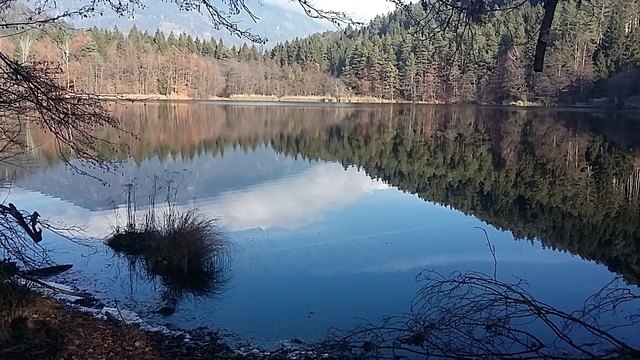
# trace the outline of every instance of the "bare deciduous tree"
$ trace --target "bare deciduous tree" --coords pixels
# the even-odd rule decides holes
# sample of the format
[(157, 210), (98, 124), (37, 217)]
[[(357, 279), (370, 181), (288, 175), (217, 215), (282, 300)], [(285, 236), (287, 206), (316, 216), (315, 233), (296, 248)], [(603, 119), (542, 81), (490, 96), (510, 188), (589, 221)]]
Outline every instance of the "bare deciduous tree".
[(18, 54), (18, 59), (21, 64), (26, 64), (30, 58), (32, 53), (33, 41), (32, 35), (29, 33), (25, 33), (20, 35), (18, 39), (18, 46), (17, 50)]

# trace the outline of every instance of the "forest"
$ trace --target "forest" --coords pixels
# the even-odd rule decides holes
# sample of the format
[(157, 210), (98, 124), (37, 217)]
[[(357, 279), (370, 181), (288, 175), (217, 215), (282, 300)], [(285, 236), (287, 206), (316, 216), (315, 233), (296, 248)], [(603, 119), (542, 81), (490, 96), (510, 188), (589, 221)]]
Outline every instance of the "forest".
[[(30, 207), (22, 210), (12, 203), (1, 205), (0, 260), (0, 358), (66, 358), (94, 354), (97, 358), (228, 357), (253, 357), (255, 350), (240, 355), (212, 332), (196, 329), (204, 337), (192, 337), (190, 332), (152, 335), (136, 321), (136, 326), (125, 325), (118, 298), (127, 288), (99, 277), (108, 268), (127, 276), (108, 254), (96, 249), (76, 252), (75, 225), (93, 217), (106, 226), (103, 215), (54, 193), (60, 188), (91, 201), (104, 194), (110, 177), (119, 198), (125, 177), (118, 166), (154, 162), (159, 170), (177, 158), (213, 161), (202, 154), (222, 154), (230, 149), (269, 150), (269, 157), (283, 160), (328, 161), (359, 169), (372, 178), (431, 203), (453, 208), (530, 243), (570, 253), (604, 265), (631, 284), (640, 284), (640, 144), (634, 136), (640, 129), (640, 122), (625, 120), (626, 111), (526, 109), (492, 106), (431, 106), (427, 105), (333, 106), (318, 105), (250, 106), (204, 102), (104, 102), (104, 98), (160, 95), (172, 99), (212, 99), (259, 96), (283, 99), (294, 96), (331, 101), (373, 100), (431, 103), (630, 105), (640, 99), (640, 0), (561, 1), (543, 74), (532, 72), (532, 46), (541, 10), (525, 0), (523, 5), (480, 21), (463, 34), (443, 23), (422, 22), (425, 0), (407, 12), (399, 11), (378, 17), (365, 27), (323, 33), (266, 48), (255, 45), (228, 46), (221, 40), (195, 38), (186, 34), (110, 29), (72, 30), (45, 25), (38, 29), (0, 29), (0, 60), (3, 64), (0, 117), (4, 117), (4, 145), (0, 171), (15, 203)], [(107, 245), (127, 256), (135, 253), (120, 245), (136, 233), (163, 246), (143, 246), (148, 258), (135, 262), (165, 288), (159, 313), (173, 314), (178, 298), (187, 291), (168, 270), (183, 267), (200, 256), (171, 250), (179, 242), (181, 250), (194, 232), (174, 232), (169, 226), (149, 227), (156, 219), (150, 215), (141, 222), (129, 221), (121, 233), (117, 221)], [(74, 305), (95, 307), (97, 315), (111, 308), (82, 289), (106, 289), (97, 292), (115, 311), (103, 321), (32, 292), (23, 285), (39, 284), (61, 294), (79, 296)], [(209, 295), (221, 290), (227, 266), (215, 268), (216, 258), (206, 255), (202, 264), (222, 275), (219, 282), (206, 271), (190, 292)], [(476, 322), (485, 333), (510, 335), (494, 325), (529, 319), (505, 301), (505, 321)], [(72, 276), (71, 287), (37, 280), (38, 274), (65, 271), (77, 264), (88, 272)], [(226, 244), (210, 219), (197, 223), (205, 249), (208, 235), (220, 235), (215, 248), (226, 254)], [(430, 320), (417, 327), (419, 337), (403, 336), (391, 344), (421, 345), (434, 324)], [(475, 308), (457, 324), (447, 316), (435, 318), (460, 339), (460, 329), (474, 320)], [(131, 202), (135, 182), (124, 183), (129, 220), (138, 206)], [(530, 299), (534, 316), (563, 315), (557, 311), (540, 312), (535, 299)], [(593, 296), (615, 309), (618, 303), (600, 295), (607, 287)], [(537, 350), (556, 349), (527, 339), (526, 345)], [(114, 197), (104, 197), (101, 210), (117, 206)], [(42, 241), (63, 257), (49, 259)], [(113, 7), (123, 6), (123, 1), (95, 0)], [(484, 278), (501, 289), (495, 273)], [(0, 10), (9, 9), (12, 0), (0, 0)], [(242, 162), (227, 156), (235, 172)], [(497, 262), (490, 238), (485, 231), (489, 251)], [(369, 354), (370, 340), (357, 345)], [(104, 268), (88, 257), (105, 258)], [(50, 165), (58, 176), (39, 171)], [(154, 215), (155, 194), (147, 202)], [(463, 309), (458, 301), (449, 301), (454, 310)], [(56, 4), (55, 0), (37, 0), (35, 4)], [(56, 248), (58, 239), (72, 246)], [(166, 212), (167, 225), (177, 218)], [(432, 293), (429, 284), (417, 293)], [(73, 264), (53, 265), (60, 258)], [(484, 306), (473, 295), (470, 304)], [(222, 1), (231, 8), (240, 1)], [(434, 309), (438, 299), (422, 308)], [(200, 3), (174, 0), (177, 5)], [(252, 171), (241, 171), (250, 181)], [(34, 185), (25, 184), (34, 173)], [(226, 312), (246, 316), (243, 310)], [(169, 179), (166, 194), (174, 189)], [(589, 310), (576, 317), (591, 317)], [(91, 8), (83, 16), (97, 15)], [(167, 194), (167, 207), (175, 208)], [(130, 285), (130, 296), (139, 290)], [(476, 341), (478, 332), (467, 333)], [(53, 242), (42, 237), (54, 234)], [(60, 216), (62, 223), (48, 220)]]
[(305, 65), (320, 63), (332, 74), (344, 80), (348, 87), (358, 94), (369, 94), (377, 97), (429, 102), (530, 103), (546, 104), (561, 103), (574, 104), (602, 96), (624, 99), (640, 92), (638, 66), (640, 62), (640, 1), (596, 0), (587, 2), (561, 1), (557, 9), (549, 43), (544, 71), (539, 74), (534, 73), (532, 67), (534, 48), (541, 15), (541, 7), (530, 7), (527, 2), (511, 11), (496, 12), (483, 23), (463, 32), (452, 25), (420, 22), (425, 16), (423, 8), (416, 4), (411, 9), (411, 13), (397, 11), (387, 16), (378, 16), (365, 28), (321, 34), (276, 46), (270, 56), (283, 65), (295, 63)]
[(88, 31), (72, 32), (54, 30), (47, 33), (25, 33), (8, 39), (0, 37), (0, 50), (11, 53), (23, 63), (31, 61), (46, 61), (56, 63), (60, 65), (59, 80), (68, 87), (76, 91), (98, 94), (148, 94), (177, 95), (195, 98), (226, 97), (233, 94), (306, 95), (324, 95), (347, 91), (339, 80), (320, 71), (305, 71), (299, 65), (281, 66), (268, 60), (256, 46), (228, 47), (222, 41), (197, 39), (185, 34), (167, 36), (159, 31), (152, 35), (140, 32), (134, 27), (125, 35), (117, 29), (110, 30), (92, 29)]
[(77, 31), (54, 29), (39, 32), (27, 31), (15, 36), (0, 38), (0, 49), (22, 62), (46, 61), (58, 64), (60, 81), (76, 91), (103, 94), (155, 94), (197, 98), (228, 97), (239, 94), (277, 96), (313, 96), (342, 100), (354, 96), (391, 100), (436, 103), (553, 104), (585, 104), (606, 96), (608, 105), (633, 104), (640, 92), (640, 1), (595, 0), (587, 2), (563, 1), (559, 4), (548, 49), (545, 71), (539, 74), (532, 71), (532, 50), (541, 14), (541, 9), (526, 4), (511, 11), (498, 12), (464, 34), (440, 24), (418, 22), (424, 11), (417, 3), (409, 12), (399, 10), (373, 19), (368, 25), (327, 32), (279, 44), (271, 49), (249, 44), (229, 47), (221, 41), (195, 38), (186, 34), (145, 33), (133, 27), (126, 35), (117, 29)]

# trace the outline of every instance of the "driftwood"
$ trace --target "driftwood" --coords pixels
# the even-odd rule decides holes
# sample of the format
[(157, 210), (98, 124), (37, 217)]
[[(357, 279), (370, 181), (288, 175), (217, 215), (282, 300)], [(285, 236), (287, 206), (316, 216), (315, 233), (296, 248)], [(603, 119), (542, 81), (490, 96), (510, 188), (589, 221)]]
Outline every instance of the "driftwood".
[[(74, 266), (70, 264), (60, 265), (56, 265), (29, 270), (20, 270), (16, 262), (5, 259), (0, 261), (0, 281), (5, 281), (17, 277), (40, 286), (46, 288), (62, 293), (85, 299), (95, 299), (90, 294), (74, 292), (58, 288), (38, 279), (40, 278), (54, 276), (69, 270)], [(30, 239), (37, 244), (42, 241), (42, 228), (38, 228), (40, 214), (35, 210), (31, 215), (19, 211), (13, 203), (9, 203), (8, 206), (0, 203), (0, 215), (9, 216), (13, 218), (19, 227), (23, 229)]]
[(49, 266), (31, 270), (20, 270), (16, 262), (5, 259), (0, 261), (0, 281), (8, 279), (16, 276), (26, 280), (33, 281), (39, 278), (44, 278), (54, 276), (62, 273), (71, 269), (74, 266), (70, 264)]
[(57, 293), (71, 296), (87, 300), (96, 301), (97, 303), (97, 299), (91, 294), (86, 292), (78, 292), (70, 290), (67, 290), (32, 277), (17, 275), (26, 281), (34, 284), (41, 287), (53, 291), (53, 293)]
[(36, 244), (42, 241), (42, 229), (37, 228), (38, 219), (40, 215), (36, 210), (30, 215), (29, 220), (29, 224), (25, 219), (23, 213), (18, 210), (13, 203), (9, 203), (9, 207), (0, 203), (0, 214), (9, 215), (15, 219), (18, 224)]
[(23, 280), (54, 291), (55, 292), (72, 296), (87, 300), (97, 300), (91, 294), (83, 292), (77, 292), (63, 289), (39, 280), (39, 278), (53, 276), (66, 271), (72, 268), (71, 264), (53, 266), (32, 270), (24, 271), (20, 271), (16, 263), (5, 259), (6, 260), (0, 260), (0, 283), (15, 277), (19, 278)]
[(66, 264), (64, 265), (58, 265), (52, 266), (31, 270), (24, 271), (20, 272), (20, 275), (25, 276), (38, 278), (42, 278), (54, 276), (69, 270), (74, 266), (70, 264)]

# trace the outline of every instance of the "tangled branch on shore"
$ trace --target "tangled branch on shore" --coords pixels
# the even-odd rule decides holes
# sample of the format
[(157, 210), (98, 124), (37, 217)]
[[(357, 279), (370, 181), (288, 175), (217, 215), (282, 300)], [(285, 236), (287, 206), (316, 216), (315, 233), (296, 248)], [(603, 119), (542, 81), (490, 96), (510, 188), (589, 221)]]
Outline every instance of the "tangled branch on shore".
[(622, 285), (620, 278), (614, 279), (585, 301), (583, 308), (572, 312), (566, 312), (534, 298), (526, 289), (526, 282), (522, 280), (510, 284), (478, 272), (456, 273), (446, 277), (434, 271), (423, 271), (417, 277), (424, 285), (411, 302), (410, 310), (405, 314), (384, 318), (380, 324), (367, 323), (347, 332), (335, 332), (321, 345), (342, 358), (365, 359), (390, 359), (423, 357), (446, 358), (520, 358), (524, 359), (635, 358), (640, 357), (640, 348), (620, 337), (623, 329), (632, 334), (640, 325), (640, 293)]

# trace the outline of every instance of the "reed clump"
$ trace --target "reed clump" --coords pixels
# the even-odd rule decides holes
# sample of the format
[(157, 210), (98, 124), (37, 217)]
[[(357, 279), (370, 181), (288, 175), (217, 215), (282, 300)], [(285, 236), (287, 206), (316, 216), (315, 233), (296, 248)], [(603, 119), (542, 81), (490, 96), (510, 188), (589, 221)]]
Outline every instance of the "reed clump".
[[(195, 209), (183, 211), (179, 210), (174, 203), (169, 202), (167, 207), (158, 216), (153, 201), (147, 213), (140, 221), (136, 221), (135, 207), (127, 203), (127, 224), (123, 227), (114, 227), (111, 235), (107, 238), (106, 243), (116, 253), (126, 257), (134, 268), (150, 279), (159, 278), (167, 293), (175, 297), (186, 295), (203, 296), (215, 293), (221, 288), (226, 278), (225, 274), (229, 263), (227, 240), (219, 230), (215, 220), (207, 218)], [(128, 199), (136, 198), (128, 195)]]

